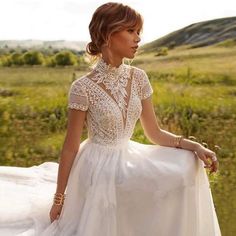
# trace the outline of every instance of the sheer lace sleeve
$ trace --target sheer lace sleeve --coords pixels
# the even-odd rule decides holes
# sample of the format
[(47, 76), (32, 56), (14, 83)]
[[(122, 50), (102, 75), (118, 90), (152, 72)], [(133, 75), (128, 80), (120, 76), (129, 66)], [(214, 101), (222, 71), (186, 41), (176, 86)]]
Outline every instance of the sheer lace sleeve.
[(148, 77), (145, 71), (143, 69), (142, 73), (143, 72), (141, 87), (141, 100), (148, 98), (153, 93), (153, 89)]
[(85, 111), (88, 109), (88, 98), (86, 92), (86, 90), (82, 82), (78, 80), (75, 80), (71, 85), (70, 90), (69, 88), (68, 99), (68, 108)]

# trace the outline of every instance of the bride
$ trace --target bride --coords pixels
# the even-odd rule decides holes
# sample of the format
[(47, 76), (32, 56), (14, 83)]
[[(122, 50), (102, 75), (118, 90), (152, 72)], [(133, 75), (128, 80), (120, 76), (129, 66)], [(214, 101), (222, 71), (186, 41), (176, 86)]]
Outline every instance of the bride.
[[(1, 185), (1, 194), (0, 235), (78, 236), (216, 236), (221, 234), (214, 206), (207, 174), (204, 168), (208, 168), (212, 174), (218, 170), (219, 164), (214, 152), (198, 143), (161, 129), (157, 121), (152, 102), (153, 89), (145, 70), (123, 63), (124, 58), (134, 58), (140, 39), (140, 34), (143, 24), (142, 16), (130, 7), (119, 3), (109, 2), (98, 7), (92, 17), (89, 27), (91, 41), (87, 46), (87, 53), (98, 58), (96, 65), (92, 68), (91, 72), (75, 80), (71, 85), (68, 96), (68, 123), (67, 132), (61, 154), (59, 163), (47, 162), (29, 168), (5, 167), (0, 167)], [(142, 144), (131, 139), (135, 125), (139, 118), (145, 134), (152, 144)], [(88, 138), (80, 143), (83, 126), (86, 125), (88, 130)]]

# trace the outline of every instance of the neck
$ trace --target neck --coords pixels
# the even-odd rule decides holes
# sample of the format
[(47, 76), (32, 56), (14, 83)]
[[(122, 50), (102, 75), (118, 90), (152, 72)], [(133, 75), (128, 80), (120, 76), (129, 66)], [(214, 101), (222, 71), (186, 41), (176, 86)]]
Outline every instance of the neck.
[(123, 62), (122, 58), (109, 57), (105, 55), (102, 55), (102, 58), (106, 63), (107, 64), (113, 67), (117, 67), (118, 68)]

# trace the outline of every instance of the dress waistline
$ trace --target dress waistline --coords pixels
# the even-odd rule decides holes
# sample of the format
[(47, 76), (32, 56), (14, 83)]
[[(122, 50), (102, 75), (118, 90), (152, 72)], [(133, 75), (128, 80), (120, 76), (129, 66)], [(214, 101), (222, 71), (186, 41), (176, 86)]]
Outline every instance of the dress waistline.
[(125, 147), (128, 146), (130, 139), (131, 138), (127, 138), (121, 139), (114, 143), (104, 144), (106, 143), (100, 143), (96, 140), (94, 140), (90, 138), (89, 137), (86, 141), (86, 143), (91, 143), (98, 146), (105, 148), (116, 149), (120, 149)]

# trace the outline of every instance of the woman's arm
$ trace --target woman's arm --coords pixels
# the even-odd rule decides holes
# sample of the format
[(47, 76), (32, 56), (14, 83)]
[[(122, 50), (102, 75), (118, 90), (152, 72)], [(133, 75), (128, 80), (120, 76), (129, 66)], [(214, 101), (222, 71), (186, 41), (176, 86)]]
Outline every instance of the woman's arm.
[(86, 111), (77, 110), (73, 109), (69, 109), (68, 112), (68, 116), (67, 131), (62, 150), (61, 152), (59, 165), (57, 181), (57, 186), (56, 193), (64, 193), (65, 191), (69, 175), (75, 156), (79, 149), (80, 141), (84, 125), (84, 123), (86, 116)]
[[(175, 142), (177, 135), (161, 129), (157, 121), (154, 109), (152, 102), (152, 98), (151, 96), (146, 99), (142, 99), (142, 111), (140, 119), (144, 132), (147, 137), (152, 143), (161, 145), (162, 146), (175, 147)], [(204, 168), (210, 168), (210, 173), (215, 172), (217, 171), (218, 167), (218, 161), (212, 161), (210, 164), (207, 159), (211, 158), (212, 159), (215, 155), (215, 153), (209, 149), (204, 147), (199, 143), (183, 138), (180, 144), (181, 148), (193, 151), (204, 163), (205, 164)]]
[[(177, 136), (177, 135), (161, 129), (157, 121), (153, 106), (151, 97), (148, 98), (143, 100), (142, 101), (142, 111), (140, 119), (144, 132), (147, 137), (152, 143), (162, 145), (160, 146), (165, 146), (174, 147), (175, 140)], [(197, 149), (200, 144), (196, 142), (186, 139), (182, 139), (181, 142), (181, 148), (186, 149), (193, 151)]]

